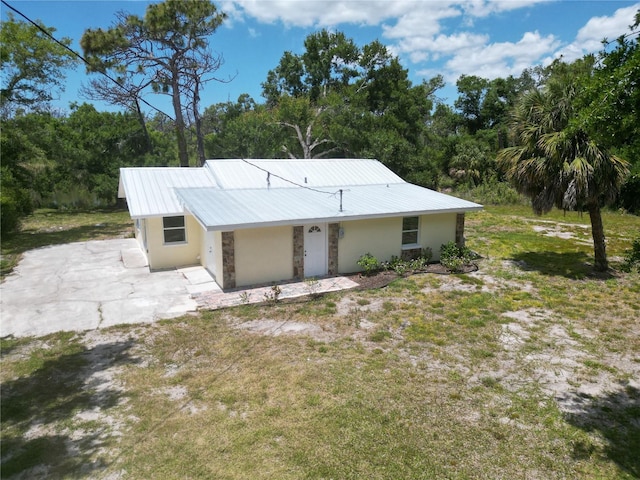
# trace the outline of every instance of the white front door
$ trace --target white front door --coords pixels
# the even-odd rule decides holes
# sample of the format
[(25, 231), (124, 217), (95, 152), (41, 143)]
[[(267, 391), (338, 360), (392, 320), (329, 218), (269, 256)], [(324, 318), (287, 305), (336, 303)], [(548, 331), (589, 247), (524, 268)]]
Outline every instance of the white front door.
[(327, 275), (327, 232), (326, 223), (321, 223), (317, 224), (304, 225), (304, 271), (305, 277), (313, 277)]
[(206, 267), (210, 274), (215, 277), (215, 271), (216, 267), (215, 262), (216, 255), (215, 254), (215, 232), (211, 231), (206, 231), (206, 255), (205, 259), (206, 263)]

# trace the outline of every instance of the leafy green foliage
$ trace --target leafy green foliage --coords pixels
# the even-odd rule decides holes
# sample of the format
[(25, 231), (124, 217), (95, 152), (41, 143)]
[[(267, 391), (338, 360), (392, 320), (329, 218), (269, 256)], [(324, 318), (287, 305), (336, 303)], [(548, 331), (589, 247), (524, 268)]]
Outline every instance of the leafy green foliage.
[(440, 263), (451, 272), (458, 272), (462, 271), (463, 267), (470, 264), (474, 257), (473, 253), (467, 246), (460, 246), (452, 241), (441, 246), (440, 257)]
[(357, 265), (362, 268), (365, 275), (372, 275), (378, 272), (382, 267), (380, 261), (374, 256), (369, 253), (365, 253), (356, 261)]
[(624, 262), (622, 266), (623, 271), (629, 272), (634, 270), (640, 272), (640, 236), (634, 240), (632, 244), (632, 248), (626, 252), (625, 258)]
[[(16, 113), (18, 108), (28, 111), (40, 110), (54, 97), (55, 90), (64, 90), (64, 79), (63, 70), (73, 66), (78, 61), (68, 50), (52, 41), (35, 26), (21, 21), (16, 21), (12, 14), (8, 13), (5, 21), (0, 23), (0, 70), (2, 74), (2, 88), (0, 92), (0, 110), (4, 119)], [(71, 45), (71, 39), (65, 37), (59, 41), (64, 45)], [(46, 31), (53, 35), (55, 29), (40, 25)]]

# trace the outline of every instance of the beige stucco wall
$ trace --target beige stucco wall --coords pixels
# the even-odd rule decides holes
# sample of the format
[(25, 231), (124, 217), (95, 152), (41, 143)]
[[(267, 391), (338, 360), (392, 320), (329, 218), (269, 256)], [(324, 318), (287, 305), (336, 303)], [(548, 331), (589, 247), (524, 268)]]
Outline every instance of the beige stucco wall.
[[(342, 222), (339, 224), (345, 235), (339, 239), (338, 267), (339, 273), (349, 273), (362, 270), (356, 263), (360, 256), (368, 252), (381, 261), (390, 260), (392, 256), (400, 256), (402, 249), (402, 217)], [(419, 226), (419, 242), (422, 248), (431, 248), (433, 253), (433, 260), (437, 261), (440, 257), (440, 248), (442, 244), (455, 240), (456, 213), (446, 214), (421, 215)]]
[(455, 241), (456, 221), (456, 213), (445, 213), (443, 214), (423, 215), (420, 219), (420, 224), (419, 241), (423, 248), (431, 248), (433, 255), (432, 260), (437, 261), (440, 259), (440, 251), (441, 245), (451, 241)]
[(186, 215), (186, 243), (164, 245), (163, 224), (162, 217), (153, 217), (147, 219), (147, 230), (148, 254), (149, 266), (151, 270), (155, 270), (199, 264), (200, 258), (201, 244), (203, 240), (203, 230), (193, 216)]
[[(255, 229), (243, 229), (234, 231), (236, 286), (243, 286), (289, 279), (293, 278), (293, 227), (289, 226), (275, 227)], [(223, 263), (221, 258), (218, 264)]]
[(338, 241), (338, 273), (349, 273), (362, 270), (356, 263), (360, 256), (368, 252), (382, 262), (388, 260), (393, 256), (400, 256), (402, 236), (402, 217), (389, 218), (341, 222), (340, 226), (345, 234)]

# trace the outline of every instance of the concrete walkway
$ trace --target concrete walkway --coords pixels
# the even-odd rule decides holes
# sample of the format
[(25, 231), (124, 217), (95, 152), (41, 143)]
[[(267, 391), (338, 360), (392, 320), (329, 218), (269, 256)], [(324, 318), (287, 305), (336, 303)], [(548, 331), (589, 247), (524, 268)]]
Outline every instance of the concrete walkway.
[[(199, 307), (205, 309), (216, 309), (247, 304), (265, 303), (273, 299), (275, 294), (272, 286), (262, 286), (225, 292), (219, 291), (206, 291), (193, 295)], [(359, 285), (346, 277), (332, 277), (297, 282), (278, 284), (279, 292), (278, 299), (287, 299), (329, 292), (355, 288)]]
[[(206, 270), (200, 266), (150, 273), (146, 260), (134, 238), (109, 240), (83, 242), (40, 248), (26, 252), (12, 275), (8, 276), (0, 286), (0, 336), (39, 336), (60, 331), (80, 331), (104, 328), (120, 324), (150, 323), (159, 319), (176, 317), (201, 309), (214, 309), (249, 303), (262, 303), (273, 293), (270, 286), (222, 292)], [(344, 277), (336, 277), (304, 282), (281, 284), (279, 299), (290, 298), (357, 287), (356, 283)]]

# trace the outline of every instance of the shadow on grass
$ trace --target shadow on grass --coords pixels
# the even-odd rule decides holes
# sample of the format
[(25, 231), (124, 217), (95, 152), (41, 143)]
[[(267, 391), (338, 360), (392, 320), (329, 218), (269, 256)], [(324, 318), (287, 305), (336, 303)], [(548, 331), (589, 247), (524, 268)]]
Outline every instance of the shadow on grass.
[(571, 279), (582, 279), (586, 277), (594, 276), (594, 272), (592, 264), (592, 258), (588, 255), (582, 252), (537, 252), (532, 251), (515, 254), (511, 259), (522, 269), (528, 271), (536, 271), (542, 274), (552, 276), (562, 276)]
[[(605, 441), (604, 455), (633, 477), (640, 479), (640, 390), (628, 385), (615, 392), (611, 392), (601, 397), (580, 397), (576, 411), (566, 415), (567, 422), (588, 432), (598, 431)], [(593, 453), (594, 447), (577, 444), (574, 448), (573, 456), (578, 459), (589, 457)]]
[(26, 477), (37, 476), (57, 478), (69, 478), (92, 477), (91, 473), (105, 468), (109, 461), (100, 457), (98, 451), (111, 445), (115, 440), (106, 422), (99, 419), (109, 415), (109, 410), (119, 403), (121, 392), (110, 386), (110, 375), (104, 372), (109, 368), (135, 362), (127, 353), (134, 342), (126, 341), (101, 344), (89, 349), (84, 349), (76, 353), (62, 354), (52, 359), (45, 360), (42, 365), (30, 374), (3, 383), (1, 390), (2, 437), (1, 442), (2, 461), (1, 468), (3, 479), (21, 473)]

